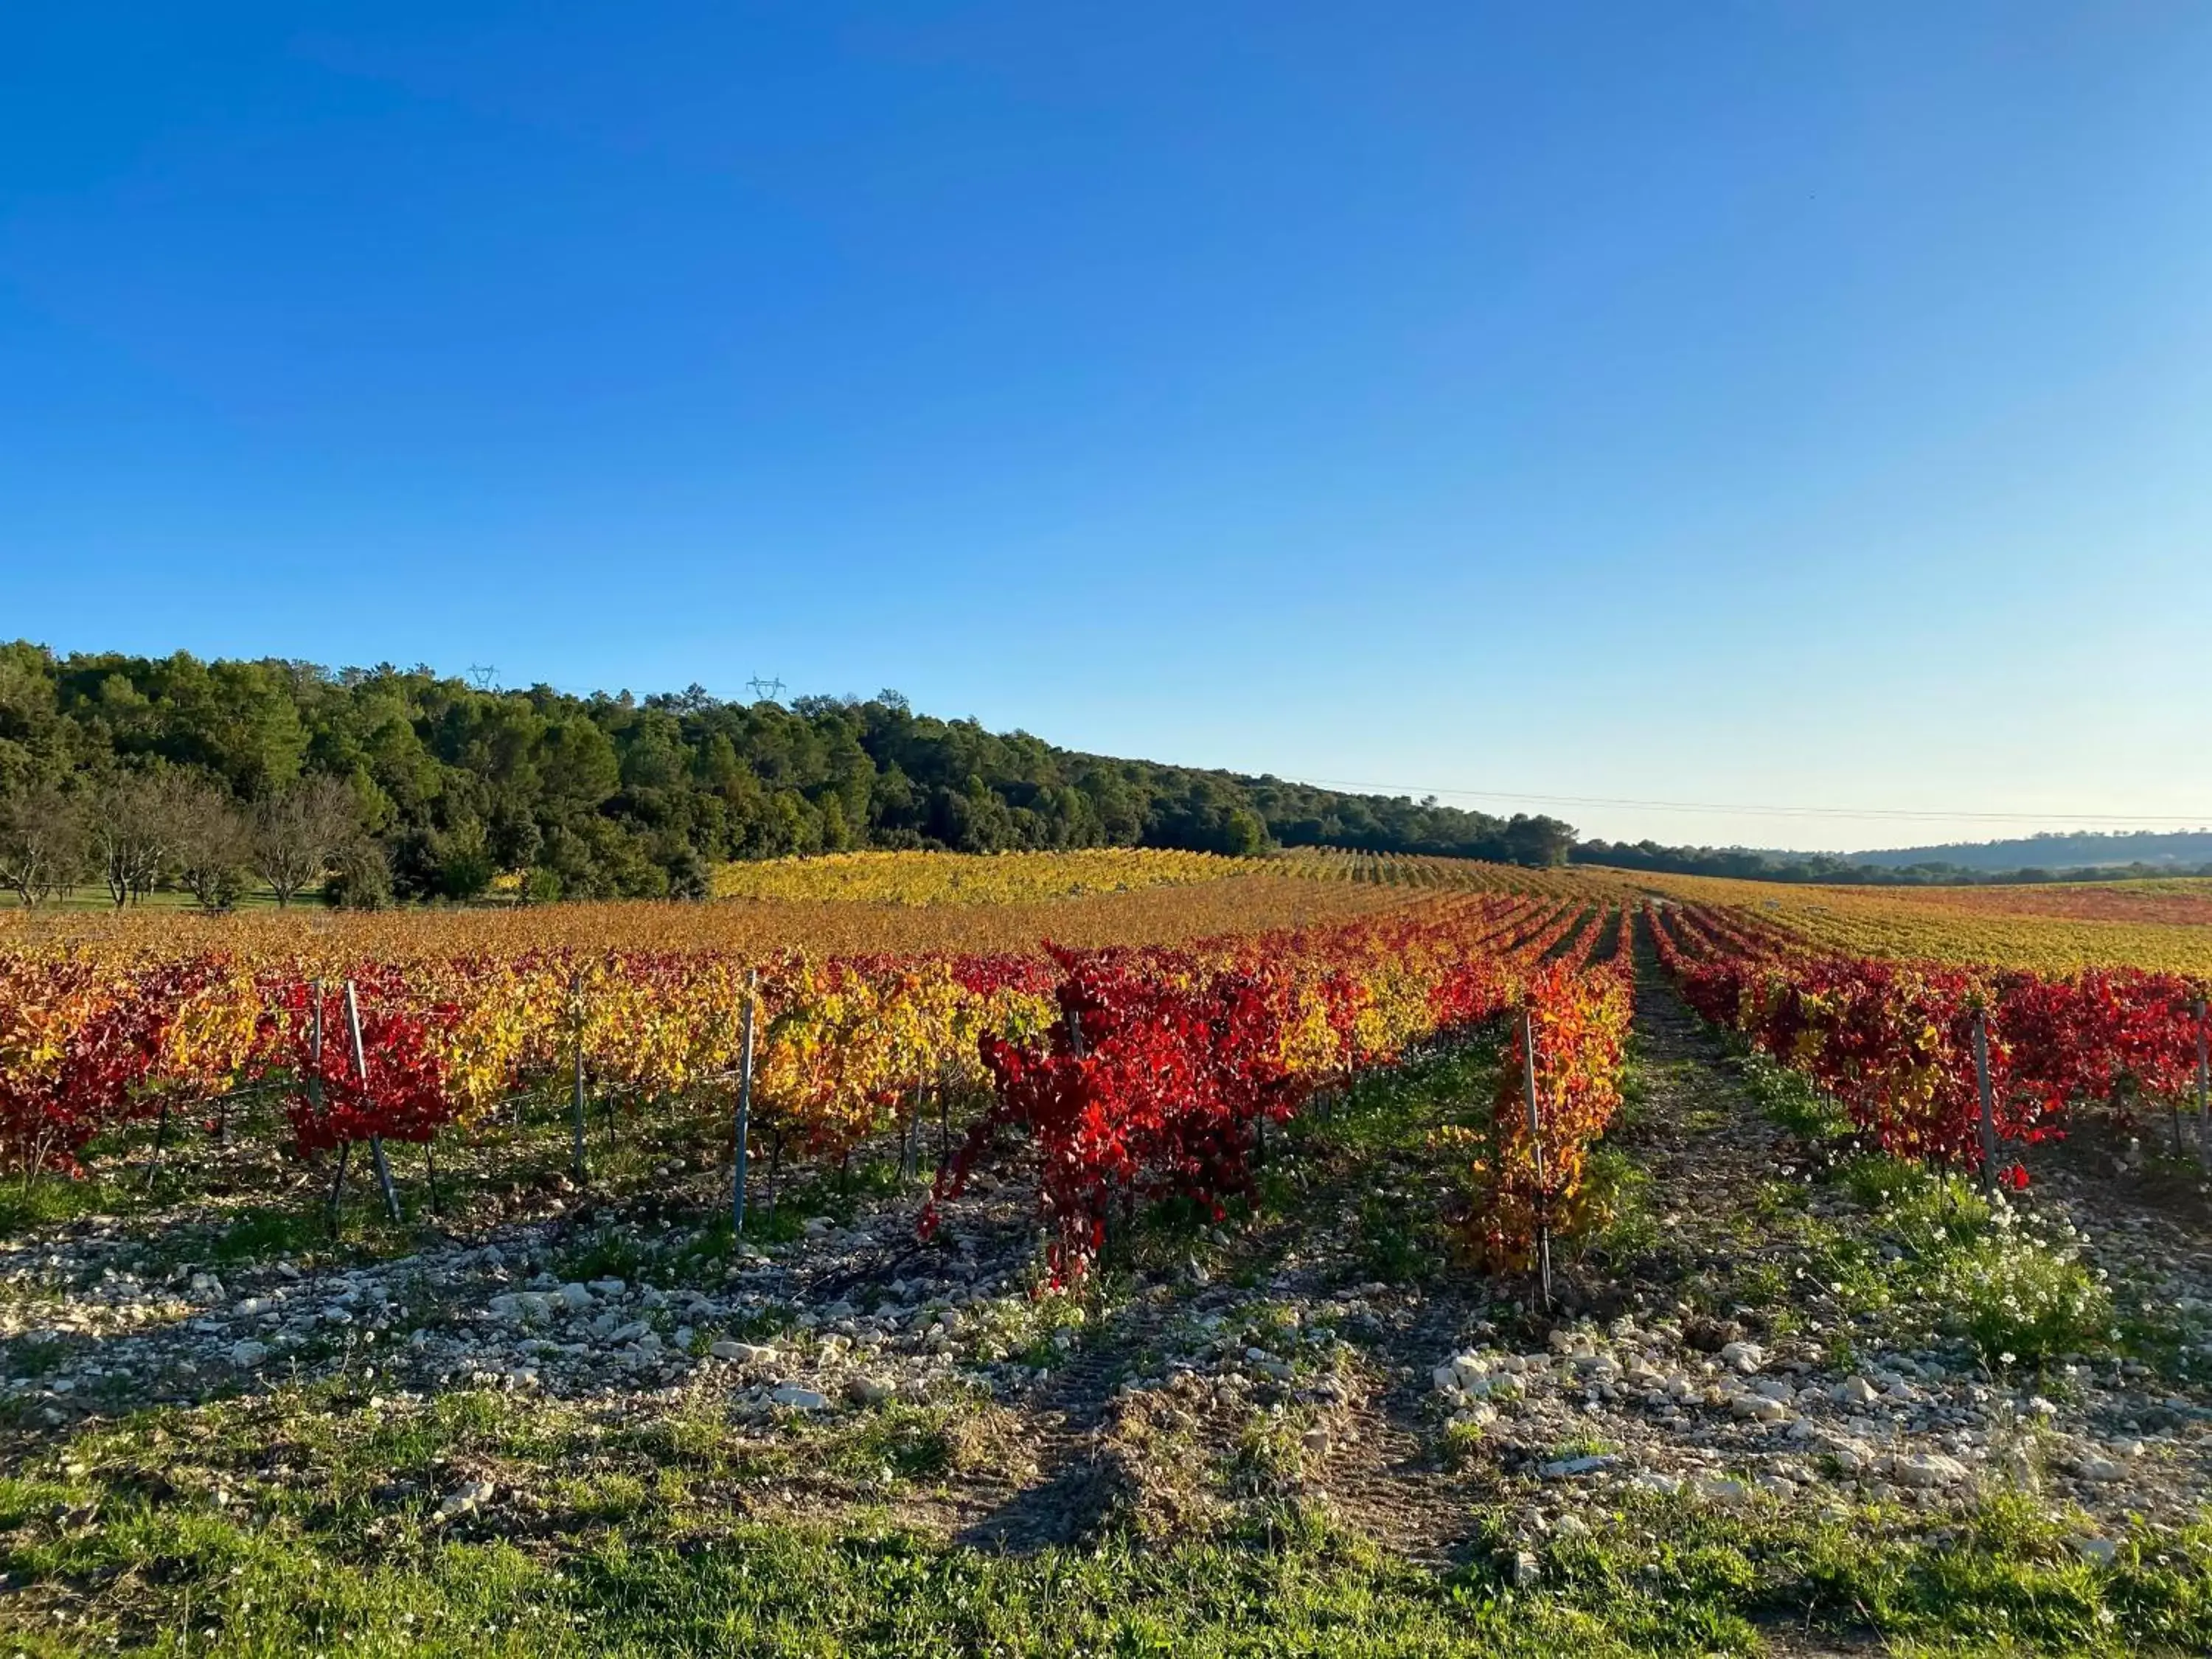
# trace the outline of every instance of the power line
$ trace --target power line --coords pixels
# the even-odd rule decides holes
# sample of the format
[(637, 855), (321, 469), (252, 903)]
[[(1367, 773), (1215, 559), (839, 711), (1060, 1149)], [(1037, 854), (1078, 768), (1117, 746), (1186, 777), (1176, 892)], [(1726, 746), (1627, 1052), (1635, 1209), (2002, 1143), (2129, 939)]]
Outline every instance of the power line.
[(1896, 808), (1859, 808), (1696, 802), (1494, 791), (1320, 778), (1308, 781), (1328, 787), (1393, 794), (1453, 796), (1480, 799), (1552, 805), (1621, 807), (1660, 811), (1738, 813), (1792, 817), (1942, 819), (2016, 823), (2172, 823), (2180, 825), (2212, 824), (2212, 811), (2189, 815), (2150, 813), (2125, 814)]

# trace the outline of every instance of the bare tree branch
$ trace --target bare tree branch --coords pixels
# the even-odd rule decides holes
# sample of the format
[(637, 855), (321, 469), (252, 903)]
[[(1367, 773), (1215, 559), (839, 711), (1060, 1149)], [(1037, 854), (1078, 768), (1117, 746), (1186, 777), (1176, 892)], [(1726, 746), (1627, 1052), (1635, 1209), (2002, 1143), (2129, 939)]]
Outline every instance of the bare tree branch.
[(123, 775), (103, 787), (97, 797), (91, 827), (91, 842), (100, 873), (117, 908), (151, 890), (172, 854), (178, 824), (192, 783), (181, 775), (161, 772)]
[(213, 784), (193, 781), (177, 791), (171, 803), (173, 849), (185, 884), (205, 909), (228, 909), (242, 891), (250, 849), (246, 825), (226, 791)]
[(77, 801), (51, 785), (42, 785), (0, 799), (0, 883), (15, 890), (26, 908), (34, 908), (70, 886), (84, 870), (87, 851), (86, 827)]
[(356, 803), (350, 789), (336, 779), (319, 777), (302, 780), (256, 803), (252, 814), (251, 836), (253, 867), (274, 891), (282, 908), (303, 889), (324, 876), (332, 855), (349, 841), (358, 827)]

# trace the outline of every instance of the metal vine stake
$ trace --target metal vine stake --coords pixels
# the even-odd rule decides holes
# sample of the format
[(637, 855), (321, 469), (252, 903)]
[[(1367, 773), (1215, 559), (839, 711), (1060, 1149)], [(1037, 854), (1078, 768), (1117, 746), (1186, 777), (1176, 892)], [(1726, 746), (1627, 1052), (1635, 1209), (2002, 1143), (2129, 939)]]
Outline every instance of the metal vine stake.
[(2212, 1169), (2212, 1054), (2208, 1054), (2208, 999), (2200, 995), (2195, 1004), (2198, 1123), (2198, 1150), (2200, 1164)]
[[(354, 981), (347, 980), (344, 985), (345, 1007), (356, 1077), (366, 1106), (369, 1097), (368, 1079), (356, 989)], [(380, 1133), (370, 1135), (374, 1164), (391, 1221), (396, 1224), (402, 1220), (401, 1211)]]
[(1974, 1015), (1972, 1042), (1979, 1105), (1979, 1142), (1982, 1157), (1982, 1184), (1985, 1198), (1994, 1198), (1996, 1190), (1996, 1164), (1998, 1145), (1995, 1123), (1994, 1098), (1990, 1065), (1986, 1010), (1977, 1007)]
[(743, 1237), (746, 1212), (750, 1124), (756, 1041), (756, 1012), (757, 1001), (757, 969), (748, 969), (744, 1012), (738, 1097), (733, 1128), (732, 1218), (734, 1238)]
[(1536, 1043), (1533, 1010), (1524, 1005), (1522, 1014), (1524, 1079), (1528, 1128), (1539, 1192), (1538, 1232), (1538, 1261), (1540, 1291), (1545, 1309), (1548, 1313), (1553, 1304), (1549, 1214), (1550, 1191), (1542, 1142), (1542, 1126), (1537, 1085)]
[(584, 1030), (585, 1007), (580, 969), (571, 974), (571, 1007), (573, 1034), (573, 1165), (575, 1180), (580, 1187), (588, 1180), (586, 1146), (586, 1124)]

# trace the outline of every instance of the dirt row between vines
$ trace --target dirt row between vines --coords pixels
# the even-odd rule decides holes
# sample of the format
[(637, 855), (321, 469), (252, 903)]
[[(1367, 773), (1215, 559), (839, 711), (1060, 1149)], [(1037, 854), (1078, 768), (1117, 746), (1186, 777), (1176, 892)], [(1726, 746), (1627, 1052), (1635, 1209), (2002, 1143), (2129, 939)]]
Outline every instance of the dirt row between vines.
[[(342, 1456), (300, 1425), (315, 1413), (389, 1429), (465, 1395), (504, 1401), (515, 1418), (362, 1486), (372, 1537), (421, 1527), (550, 1548), (590, 1520), (589, 1492), (684, 1468), (685, 1513), (907, 1528), (996, 1552), (1119, 1537), (1261, 1536), (1303, 1509), (1421, 1565), (1492, 1561), (1511, 1578), (1540, 1577), (1551, 1554), (1642, 1496), (1837, 1514), (1870, 1503), (1932, 1534), (1990, 1492), (2021, 1492), (2080, 1519), (2078, 1546), (2091, 1559), (2128, 1525), (2179, 1526), (2196, 1517), (2212, 1480), (2211, 1396), (2189, 1374), (2212, 1371), (2203, 1196), (2183, 1172), (2151, 1169), (2122, 1141), (2039, 1152), (2032, 1205), (2051, 1222), (2075, 1226), (2129, 1300), (2172, 1315), (2159, 1362), (2105, 1360), (2012, 1374), (1913, 1315), (1843, 1294), (1846, 1246), (1868, 1246), (1877, 1278), (1891, 1248), (1859, 1199), (1814, 1176), (1836, 1153), (1779, 1126), (1739, 1059), (1661, 981), (1643, 951), (1630, 1101), (1601, 1159), (1598, 1224), (1562, 1255), (1551, 1310), (1524, 1277), (1486, 1278), (1456, 1253), (1463, 1154), (1437, 1133), (1487, 1114), (1496, 1062), (1480, 1044), (1427, 1057), (1311, 1118), (1270, 1151), (1254, 1217), (1236, 1227), (1156, 1218), (1081, 1297), (1040, 1296), (1029, 1181), (1018, 1162), (952, 1204), (935, 1239), (915, 1240), (915, 1189), (878, 1183), (808, 1217), (788, 1241), (698, 1255), (723, 1199), (711, 1141), (672, 1152), (635, 1191), (549, 1198), (550, 1212), (383, 1256), (301, 1249), (216, 1267), (131, 1225), (83, 1221), (0, 1246), (6, 1379), (0, 1460), (23, 1467), (102, 1423), (126, 1429), (153, 1405), (219, 1413), (232, 1438), (164, 1483), (198, 1480), (248, 1510)], [(97, 1599), (83, 1588), (15, 1583), (15, 1596)]]

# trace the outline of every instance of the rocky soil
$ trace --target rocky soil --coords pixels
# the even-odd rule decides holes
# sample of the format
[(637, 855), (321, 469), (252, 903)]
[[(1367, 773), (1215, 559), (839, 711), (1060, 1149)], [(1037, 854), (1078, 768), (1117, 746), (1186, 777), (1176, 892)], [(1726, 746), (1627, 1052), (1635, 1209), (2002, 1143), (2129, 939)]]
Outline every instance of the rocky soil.
[[(2212, 1261), (2202, 1188), (2123, 1142), (2041, 1150), (2021, 1218), (2106, 1273), (2143, 1357), (2059, 1357), (2040, 1368), (2009, 1366), (1917, 1312), (1871, 1308), (1838, 1283), (1833, 1241), (1869, 1235), (1868, 1212), (1841, 1187), (1814, 1179), (1826, 1155), (1771, 1119), (1741, 1064), (1650, 974), (1639, 991), (1636, 1103), (1613, 1139), (1620, 1200), (1610, 1224), (1562, 1267), (1559, 1305), (1547, 1312), (1524, 1281), (1483, 1279), (1439, 1248), (1457, 1178), (1417, 1118), (1367, 1139), (1319, 1124), (1276, 1155), (1267, 1201), (1247, 1225), (1152, 1237), (1089, 1297), (1036, 1296), (1036, 1242), (1018, 1169), (963, 1196), (928, 1246), (915, 1241), (915, 1188), (806, 1220), (800, 1237), (707, 1257), (688, 1253), (720, 1200), (713, 1168), (662, 1166), (649, 1193), (585, 1198), (559, 1216), (505, 1223), (386, 1260), (346, 1262), (275, 1255), (222, 1268), (173, 1257), (144, 1226), (82, 1222), (0, 1249), (0, 1449), (13, 1455), (97, 1419), (344, 1376), (363, 1394), (402, 1403), (466, 1387), (555, 1398), (627, 1423), (712, 1409), (735, 1437), (767, 1444), (830, 1420), (912, 1405), (973, 1419), (992, 1452), (948, 1468), (905, 1505), (907, 1518), (1000, 1547), (1077, 1538), (1111, 1519), (1166, 1535), (1288, 1495), (1318, 1504), (1397, 1551), (1439, 1561), (1504, 1535), (1521, 1571), (1631, 1492), (1680, 1493), (1717, 1506), (1889, 1504), (1940, 1529), (1979, 1494), (2021, 1492), (2071, 1517), (2082, 1555), (2107, 1559), (2122, 1534), (2196, 1519), (2212, 1479)], [(1389, 1274), (1377, 1270), (1376, 1194), (1416, 1236)], [(442, 1498), (456, 1514), (497, 1507), (509, 1494), (461, 1482)], [(1481, 1104), (1431, 1092), (1413, 1109), (1439, 1121)]]

